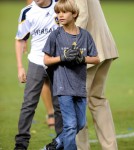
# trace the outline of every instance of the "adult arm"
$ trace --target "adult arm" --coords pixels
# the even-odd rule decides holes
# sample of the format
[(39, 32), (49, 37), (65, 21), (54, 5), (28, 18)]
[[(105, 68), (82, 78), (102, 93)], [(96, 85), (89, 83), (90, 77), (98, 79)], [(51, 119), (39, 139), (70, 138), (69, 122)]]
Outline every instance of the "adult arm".
[(18, 74), (18, 78), (21, 83), (25, 83), (26, 81), (26, 74), (25, 70), (23, 66), (22, 56), (24, 51), (25, 51), (26, 45), (26, 41), (22, 40), (16, 40), (15, 42), (16, 54), (17, 64)]
[(87, 0), (75, 0), (80, 12), (79, 15), (78, 19), (77, 17), (76, 25), (82, 28), (86, 29), (88, 22), (89, 16), (88, 9), (88, 5)]

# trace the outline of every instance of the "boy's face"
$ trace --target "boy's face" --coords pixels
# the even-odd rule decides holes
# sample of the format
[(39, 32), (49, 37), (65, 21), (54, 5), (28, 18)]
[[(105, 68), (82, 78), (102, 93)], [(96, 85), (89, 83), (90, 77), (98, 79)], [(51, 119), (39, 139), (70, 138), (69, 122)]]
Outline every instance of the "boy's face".
[(57, 12), (58, 19), (60, 23), (60, 24), (65, 25), (67, 25), (71, 23), (74, 23), (75, 21), (76, 14), (72, 14), (72, 12), (59, 12), (58, 14)]
[(34, 0), (36, 4), (40, 7), (45, 7), (49, 5), (51, 1), (52, 0)]

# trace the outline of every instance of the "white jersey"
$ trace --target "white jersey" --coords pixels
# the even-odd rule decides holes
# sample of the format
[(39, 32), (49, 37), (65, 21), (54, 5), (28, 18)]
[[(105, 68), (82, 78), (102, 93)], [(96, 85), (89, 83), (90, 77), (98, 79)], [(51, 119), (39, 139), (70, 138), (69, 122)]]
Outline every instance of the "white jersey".
[(51, 4), (47, 7), (40, 7), (34, 2), (31, 3), (31, 5), (29, 5), (21, 10), (21, 13), (19, 19), (18, 31), (16, 37), (16, 39), (21, 40), (21, 39), (26, 40), (30, 37), (28, 36), (31, 35), (31, 49), (29, 55), (28, 53), (28, 57), (29, 61), (39, 65), (43, 65), (44, 66), (43, 60), (44, 54), (42, 51), (43, 48), (50, 33), (58, 27), (58, 25), (56, 22), (56, 15), (54, 11), (55, 0), (52, 0)]

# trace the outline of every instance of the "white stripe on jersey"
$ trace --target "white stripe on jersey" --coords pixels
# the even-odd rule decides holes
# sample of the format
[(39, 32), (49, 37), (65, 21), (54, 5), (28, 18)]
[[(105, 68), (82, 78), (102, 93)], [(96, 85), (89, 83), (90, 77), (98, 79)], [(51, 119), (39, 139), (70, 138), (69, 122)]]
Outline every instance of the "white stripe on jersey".
[(28, 9), (29, 11), (32, 7), (33, 1), (32, 3), (21, 10), (20, 16), (18, 22), (20, 23), (24, 20), (22, 19), (24, 15), (26, 15), (25, 11), (26, 13)]

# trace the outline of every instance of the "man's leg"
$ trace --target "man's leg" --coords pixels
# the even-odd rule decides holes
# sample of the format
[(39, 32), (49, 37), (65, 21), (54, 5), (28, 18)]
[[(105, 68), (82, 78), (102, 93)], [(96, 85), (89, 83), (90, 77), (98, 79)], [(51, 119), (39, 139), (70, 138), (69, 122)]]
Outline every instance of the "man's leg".
[(15, 138), (16, 142), (16, 150), (18, 146), (19, 147), (25, 147), (26, 150), (27, 148), (29, 143), (30, 137), (30, 129), (32, 122), (33, 117), (35, 112), (35, 110), (39, 101), (39, 97), (41, 92), (42, 87), (44, 83), (44, 79), (46, 75), (46, 73), (44, 76), (44, 68), (41, 66), (36, 65), (32, 63), (29, 63), (29, 67), (27, 75), (27, 80), (25, 89), (24, 94), (24, 102), (23, 102), (21, 110), (20, 115), (18, 126), (19, 133), (17, 134)]
[(76, 137), (76, 141), (77, 147), (78, 150), (89, 150), (90, 149), (89, 138), (88, 131), (88, 127), (86, 123), (86, 126), (81, 130), (79, 132)]
[[(116, 141), (115, 132), (112, 116), (110, 108), (109, 103), (105, 97), (104, 96), (106, 80), (107, 76), (112, 60), (107, 60), (96, 66), (89, 68), (87, 72), (87, 82), (88, 100), (88, 105), (92, 115), (97, 136), (103, 150), (118, 150)], [(85, 150), (84, 146), (83, 148), (80, 148), (80, 150)], [(81, 131), (84, 135), (85, 130)], [(79, 137), (79, 134), (78, 135)], [(79, 144), (79, 141), (78, 142)]]
[[(91, 88), (87, 89), (89, 94), (88, 96), (89, 100), (88, 105), (93, 117), (95, 129), (100, 143), (103, 150), (118, 150), (116, 141), (115, 132), (113, 120), (109, 103), (104, 94), (105, 93), (105, 89), (106, 81), (109, 69), (112, 62), (112, 60), (106, 60), (100, 64), (95, 71), (95, 75), (91, 85), (92, 85)], [(90, 70), (89, 68), (88, 73), (88, 78), (90, 78), (90, 74), (94, 73), (93, 72), (93, 68)]]

